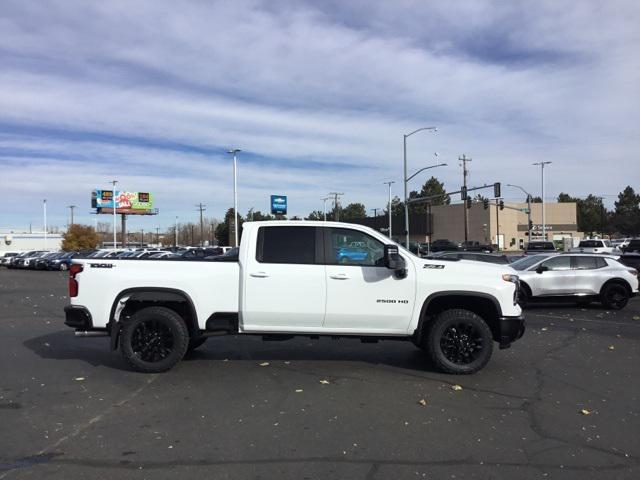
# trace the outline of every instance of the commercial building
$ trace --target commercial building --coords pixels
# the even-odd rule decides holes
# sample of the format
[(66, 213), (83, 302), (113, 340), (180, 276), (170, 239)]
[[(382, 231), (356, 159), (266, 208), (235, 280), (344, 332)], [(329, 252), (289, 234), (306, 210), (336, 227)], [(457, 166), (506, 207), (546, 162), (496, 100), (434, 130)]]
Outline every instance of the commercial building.
[(48, 233), (46, 237), (46, 243), (44, 232), (26, 232), (19, 229), (4, 228), (0, 228), (0, 252), (13, 251), (46, 250), (56, 251), (60, 249), (62, 244), (62, 235), (57, 233)]
[[(504, 203), (504, 209), (500, 210), (493, 200), (486, 210), (482, 202), (475, 202), (467, 209), (468, 240), (488, 244), (499, 245), (501, 250), (518, 250), (529, 242), (528, 216), (526, 212), (527, 203)], [(410, 242), (426, 242), (439, 239), (446, 239), (459, 243), (465, 241), (465, 203), (447, 205), (432, 206), (429, 214), (410, 214)], [(577, 203), (545, 203), (545, 218), (547, 239), (574, 245), (584, 236), (577, 228)], [(542, 240), (542, 204), (535, 202), (532, 206), (531, 219), (533, 226), (531, 233), (531, 240)], [(375, 218), (366, 218), (359, 222), (383, 232), (388, 231), (388, 217), (379, 216)], [(404, 221), (403, 216), (395, 216), (392, 222), (394, 240), (403, 241)]]

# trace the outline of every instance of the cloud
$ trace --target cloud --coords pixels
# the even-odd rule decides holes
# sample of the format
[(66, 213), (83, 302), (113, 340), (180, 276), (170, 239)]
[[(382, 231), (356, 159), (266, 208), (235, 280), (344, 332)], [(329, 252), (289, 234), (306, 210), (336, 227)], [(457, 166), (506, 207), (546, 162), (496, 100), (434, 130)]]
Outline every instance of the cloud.
[(456, 160), (463, 152), (472, 157), (471, 180), (480, 184), (500, 180), (538, 190), (538, 172), (530, 164), (541, 159), (552, 160), (547, 187), (550, 197), (564, 190), (576, 195), (616, 193), (628, 183), (636, 162), (631, 153), (638, 149), (640, 62), (637, 58), (639, 7), (633, 2), (520, 2), (379, 2), (193, 1), (179, 5), (167, 1), (87, 3), (71, 1), (5, 2), (0, 16), (0, 112), (0, 186), (11, 201), (1, 223), (20, 225), (39, 211), (38, 201), (47, 195), (54, 221), (65, 222), (64, 204), (88, 205), (89, 191), (115, 177), (132, 189), (152, 189), (161, 208), (160, 225), (171, 224), (175, 215), (195, 217), (193, 204), (203, 201), (219, 218), (231, 203), (230, 161), (224, 150), (232, 145), (240, 148), (240, 209), (267, 209), (269, 193), (288, 193), (292, 213), (303, 215), (322, 206), (320, 198), (330, 190), (345, 191), (345, 201), (360, 201), (372, 208), (385, 206), (387, 179), (396, 180), (399, 192), (402, 169), (402, 134), (424, 125), (437, 125), (440, 133), (415, 135), (408, 140), (411, 171), (433, 161), (434, 150), (449, 166), (436, 171), (449, 190), (457, 190), (462, 176)]

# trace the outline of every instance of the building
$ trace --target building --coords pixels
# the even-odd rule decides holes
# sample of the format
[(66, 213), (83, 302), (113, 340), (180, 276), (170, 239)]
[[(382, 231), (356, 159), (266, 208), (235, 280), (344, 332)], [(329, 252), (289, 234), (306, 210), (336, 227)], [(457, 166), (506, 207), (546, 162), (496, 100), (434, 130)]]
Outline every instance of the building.
[[(489, 208), (485, 209), (482, 202), (474, 202), (468, 210), (468, 240), (488, 244), (499, 245), (501, 250), (518, 250), (529, 241), (527, 203), (504, 203), (504, 210), (499, 210), (494, 201), (490, 201)], [(465, 203), (432, 206), (429, 214), (412, 214), (410, 220), (410, 242), (427, 242), (431, 240), (446, 239), (459, 243), (464, 241), (464, 217)], [(575, 245), (584, 235), (577, 228), (577, 203), (545, 203), (545, 216), (547, 239), (559, 242), (567, 242)], [(532, 240), (542, 240), (542, 204), (533, 202), (531, 216), (532, 225)], [(369, 217), (359, 222), (383, 232), (388, 231), (388, 218), (381, 216), (374, 218)], [(393, 219), (393, 238), (403, 242), (404, 218), (396, 215)]]
[(48, 233), (45, 244), (45, 239), (44, 232), (25, 232), (8, 228), (0, 228), (0, 252), (13, 251), (46, 250), (55, 251), (61, 249), (62, 241), (62, 235), (57, 233)]

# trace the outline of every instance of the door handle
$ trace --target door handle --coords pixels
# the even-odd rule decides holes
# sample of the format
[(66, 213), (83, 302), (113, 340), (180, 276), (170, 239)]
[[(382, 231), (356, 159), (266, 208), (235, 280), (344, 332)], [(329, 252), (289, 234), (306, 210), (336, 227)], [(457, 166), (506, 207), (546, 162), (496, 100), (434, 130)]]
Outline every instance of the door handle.
[(250, 276), (258, 278), (265, 278), (269, 276), (266, 272), (260, 271), (258, 272), (256, 272), (250, 273)]
[(346, 280), (349, 278), (346, 274), (342, 273), (337, 273), (339, 274), (332, 274), (331, 273), (330, 278), (338, 280)]

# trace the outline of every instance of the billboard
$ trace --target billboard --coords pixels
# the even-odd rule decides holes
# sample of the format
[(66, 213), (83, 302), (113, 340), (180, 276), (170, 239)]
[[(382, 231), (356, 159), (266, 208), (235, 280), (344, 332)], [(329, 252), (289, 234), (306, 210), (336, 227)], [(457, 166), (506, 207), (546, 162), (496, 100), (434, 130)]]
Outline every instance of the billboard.
[(271, 214), (276, 215), (287, 215), (287, 197), (283, 195), (271, 195)]
[(115, 202), (116, 213), (131, 214), (151, 214), (156, 213), (153, 207), (153, 194), (146, 192), (137, 192), (117, 191), (107, 190), (97, 189), (92, 192), (91, 207), (97, 209), (97, 213), (113, 213), (114, 203)]

